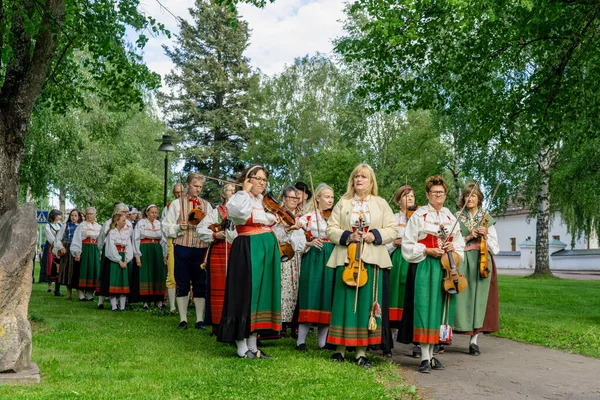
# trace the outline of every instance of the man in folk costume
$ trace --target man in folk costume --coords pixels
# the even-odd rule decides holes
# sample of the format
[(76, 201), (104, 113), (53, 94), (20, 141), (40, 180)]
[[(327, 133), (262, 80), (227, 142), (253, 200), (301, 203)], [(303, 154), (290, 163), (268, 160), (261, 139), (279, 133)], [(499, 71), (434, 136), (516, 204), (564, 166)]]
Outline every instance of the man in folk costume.
[[(170, 308), (171, 313), (175, 311), (176, 288), (176, 284), (174, 274), (174, 251), (173, 238), (167, 237), (167, 273), (166, 284)], [(181, 197), (185, 190), (184, 186), (180, 183), (176, 183), (173, 188), (174, 202)], [(167, 213), (171, 203), (169, 203), (163, 210), (161, 217), (161, 222), (165, 221)]]
[(174, 271), (176, 286), (177, 304), (180, 316), (180, 323), (177, 329), (187, 329), (187, 309), (189, 301), (190, 281), (192, 285), (196, 310), (196, 329), (205, 329), (204, 322), (204, 316), (206, 292), (206, 272), (200, 266), (204, 259), (208, 244), (199, 239), (196, 224), (190, 223), (190, 213), (194, 210), (199, 210), (206, 215), (211, 214), (213, 210), (212, 206), (200, 196), (204, 183), (204, 178), (196, 173), (190, 173), (186, 181), (187, 192), (177, 200), (171, 203), (162, 226), (165, 236), (173, 238), (175, 264)]

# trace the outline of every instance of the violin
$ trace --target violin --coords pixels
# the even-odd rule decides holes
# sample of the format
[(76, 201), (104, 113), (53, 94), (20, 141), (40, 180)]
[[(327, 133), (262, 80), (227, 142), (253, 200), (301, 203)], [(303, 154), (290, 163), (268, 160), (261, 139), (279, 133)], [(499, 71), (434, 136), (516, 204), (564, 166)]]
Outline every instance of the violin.
[(226, 227), (226, 224), (227, 220), (225, 219), (220, 223), (214, 223), (210, 225), (209, 224), (209, 228), (212, 232), (216, 232), (215, 233), (224, 231)]
[(188, 215), (188, 223), (193, 226), (197, 226), (205, 217), (205, 213), (201, 210), (197, 208), (193, 208)]
[(419, 206), (415, 204), (415, 205), (408, 207), (407, 209), (406, 216), (408, 220), (420, 206)]
[[(448, 294), (453, 295), (462, 292), (467, 289), (468, 283), (466, 277), (459, 271), (457, 267), (460, 263), (460, 258), (456, 252), (452, 251), (448, 251), (441, 257), (440, 261), (444, 271), (444, 277), (442, 283), (443, 288)], [(446, 243), (449, 237), (449, 233), (445, 227), (440, 227), (440, 231), (438, 233), (439, 237), (443, 239)]]
[(344, 268), (342, 275), (343, 282), (349, 286), (354, 287), (356, 286), (361, 287), (367, 283), (368, 279), (368, 275), (361, 258), (362, 246), (360, 243), (351, 243), (348, 247), (348, 253), (349, 263)]
[[(481, 237), (480, 248), (479, 271), (481, 278), (487, 278), (489, 275), (489, 257), (486, 238)], [(487, 227), (489, 223), (489, 216), (485, 215), (482, 221), (482, 226)]]
[(294, 214), (284, 205), (275, 199), (271, 193), (266, 193), (263, 198), (263, 204), (266, 210), (276, 216), (282, 224), (288, 227), (293, 226), (296, 222), (296, 218)]
[(330, 218), (332, 213), (332, 209), (327, 209), (329, 210), (323, 210), (322, 212), (323, 218), (327, 220), (328, 219)]

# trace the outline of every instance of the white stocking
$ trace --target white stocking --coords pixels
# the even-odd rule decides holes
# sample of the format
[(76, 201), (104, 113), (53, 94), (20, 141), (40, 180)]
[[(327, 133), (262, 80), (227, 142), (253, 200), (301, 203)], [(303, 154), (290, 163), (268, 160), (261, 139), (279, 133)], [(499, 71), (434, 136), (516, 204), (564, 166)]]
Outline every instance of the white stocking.
[(205, 302), (205, 298), (194, 298), (194, 302), (196, 311), (196, 322), (203, 321), (204, 321)]
[(116, 310), (117, 308), (117, 300), (115, 296), (111, 296), (110, 298), (111, 308), (112, 310)]
[(304, 323), (303, 324), (299, 324), (298, 330), (298, 334), (297, 345), (299, 345), (305, 343), (306, 339), (308, 333), (310, 328), (310, 324)]
[(477, 345), (478, 334), (474, 334), (476, 335), (472, 335), (470, 339), (470, 344), (474, 344)]
[(248, 349), (252, 351), (253, 352), (257, 352), (258, 349), (257, 344), (257, 335), (258, 334), (254, 333), (247, 339), (247, 343)]
[(247, 340), (245, 339), (237, 341), (236, 340), (237, 352), (238, 356), (243, 357), (246, 353), (248, 351)]
[(320, 348), (322, 348), (326, 345), (326, 341), (327, 339), (329, 326), (327, 325), (319, 325), (318, 328), (318, 343)]
[(182, 321), (186, 321), (187, 323), (187, 310), (189, 302), (189, 296), (184, 296), (182, 297), (177, 297), (177, 306), (180, 316), (180, 322)]
[(170, 311), (172, 312), (176, 310), (176, 305), (175, 307), (176, 299), (176, 289), (174, 288), (172, 289), (168, 289), (168, 298), (170, 307)]
[(421, 361), (426, 360), (430, 360), (432, 357), (432, 350), (433, 346), (432, 344), (424, 343), (420, 343), (421, 351)]
[(124, 310), (126, 305), (126, 297), (125, 295), (121, 295), (119, 299), (119, 306), (121, 310)]

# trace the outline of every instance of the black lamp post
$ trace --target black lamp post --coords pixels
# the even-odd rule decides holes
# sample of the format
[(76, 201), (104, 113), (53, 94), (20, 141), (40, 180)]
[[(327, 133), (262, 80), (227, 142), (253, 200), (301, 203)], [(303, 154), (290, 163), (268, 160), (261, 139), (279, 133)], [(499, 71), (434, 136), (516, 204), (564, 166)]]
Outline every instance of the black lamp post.
[(173, 144), (173, 137), (169, 135), (163, 135), (161, 139), (157, 139), (156, 141), (161, 143), (157, 151), (165, 151), (164, 174), (164, 197), (163, 199), (165, 208), (167, 204), (167, 196), (168, 174), (168, 153), (176, 150)]

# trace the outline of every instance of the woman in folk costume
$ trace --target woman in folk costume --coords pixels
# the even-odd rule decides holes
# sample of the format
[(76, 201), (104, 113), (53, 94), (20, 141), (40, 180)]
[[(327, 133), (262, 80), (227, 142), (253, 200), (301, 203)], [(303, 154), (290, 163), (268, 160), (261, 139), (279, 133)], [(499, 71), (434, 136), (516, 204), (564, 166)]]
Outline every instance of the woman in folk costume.
[(136, 224), (133, 243), (134, 243), (133, 249), (135, 258), (135, 262), (130, 268), (139, 268), (139, 300), (144, 302), (143, 308), (148, 310), (148, 304), (153, 301), (158, 308), (162, 308), (166, 289), (166, 260), (167, 254), (166, 243), (163, 238), (161, 223), (158, 219), (158, 207), (152, 203), (143, 210), (143, 218)]
[(168, 210), (167, 215), (162, 225), (165, 236), (173, 238), (175, 263), (174, 272), (176, 283), (177, 307), (179, 311), (180, 321), (177, 329), (187, 329), (187, 310), (189, 302), (190, 282), (193, 289), (194, 301), (196, 313), (195, 329), (205, 329), (204, 320), (206, 289), (206, 271), (200, 267), (205, 258), (208, 244), (199, 237), (196, 225), (190, 224), (190, 212), (198, 210), (209, 216), (213, 211), (212, 205), (200, 197), (204, 184), (204, 177), (196, 173), (192, 173), (187, 176), (186, 184), (187, 192), (177, 200), (172, 202)]
[[(174, 274), (174, 249), (173, 238), (169, 237), (166, 237), (167, 243), (167, 268), (166, 287), (167, 289), (170, 312), (175, 312), (176, 308), (176, 284)], [(174, 201), (180, 198), (185, 191), (184, 186), (180, 183), (176, 183), (173, 188)], [(161, 217), (161, 221), (165, 221), (167, 213), (171, 203), (169, 203), (163, 210)]]
[(55, 296), (61, 296), (60, 289), (60, 285), (56, 282), (58, 277), (58, 271), (59, 259), (55, 257), (52, 251), (56, 235), (62, 226), (62, 215), (60, 210), (54, 209), (49, 212), (48, 221), (44, 229), (46, 241), (44, 248), (44, 252), (42, 256), (40, 271), (39, 282), (48, 282), (48, 292), (52, 292), (52, 283), (55, 282)]
[(80, 266), (79, 281), (78, 285), (79, 291), (79, 301), (92, 301), (94, 292), (98, 285), (98, 280), (100, 273), (100, 267), (101, 263), (100, 256), (100, 251), (97, 246), (98, 237), (102, 228), (96, 221), (96, 210), (93, 206), (86, 209), (85, 220), (76, 228), (70, 248), (71, 253)]
[(80, 263), (75, 258), (70, 251), (71, 244), (76, 230), (78, 226), (83, 220), (83, 215), (79, 210), (73, 209), (69, 214), (68, 221), (61, 228), (56, 237), (55, 245), (53, 250), (54, 254), (60, 256), (60, 267), (58, 279), (59, 284), (67, 286), (68, 300), (72, 300), (72, 289), (76, 288), (77, 297), (82, 299), (82, 293), (78, 287), (80, 271)]
[[(382, 299), (382, 276), (380, 269), (393, 267), (385, 245), (393, 241), (397, 233), (393, 212), (385, 200), (377, 195), (378, 191), (376, 179), (373, 169), (368, 164), (359, 164), (352, 173), (348, 182), (347, 191), (334, 208), (327, 227), (327, 236), (331, 242), (335, 243), (335, 247), (327, 264), (329, 268), (336, 268), (334, 294), (329, 332), (327, 342), (338, 346), (335, 354), (330, 358), (334, 361), (344, 361), (346, 346), (356, 346), (355, 360), (358, 365), (369, 369), (370, 365), (365, 353), (367, 346), (380, 344), (382, 340), (380, 306)], [(355, 310), (356, 286), (348, 286), (344, 281), (345, 264), (349, 263), (348, 246), (353, 243), (357, 243), (357, 247), (364, 243), (359, 262), (363, 262), (361, 268), (366, 269), (368, 280), (366, 285), (359, 287)]]
[[(294, 314), (298, 298), (298, 291), (300, 264), (306, 241), (304, 233), (297, 221), (295, 225), (290, 226), (280, 223), (273, 226), (273, 230), (277, 237), (279, 243), (280, 249), (284, 252), (281, 257), (281, 310), (282, 332), (283, 334), (293, 321)], [(301, 193), (293, 186), (286, 186), (282, 192), (282, 197), (283, 205), (293, 213), (297, 208), (300, 200)]]
[(225, 184), (221, 189), (221, 196), (222, 204), (216, 207), (211, 214), (207, 215), (204, 219), (198, 226), (198, 234), (200, 239), (205, 242), (210, 244), (206, 257), (207, 285), (207, 308), (206, 320), (212, 324), (212, 332), (215, 333), (220, 322), (223, 309), (228, 260), (231, 256), (231, 244), (237, 235), (234, 225), (230, 221), (226, 204), (235, 192), (235, 185), (231, 184)]
[(114, 207), (112, 217), (105, 222), (98, 237), (98, 241), (97, 246), (100, 252), (101, 259), (100, 274), (98, 278), (98, 286), (96, 290), (98, 297), (98, 309), (104, 309), (104, 299), (109, 294), (101, 289), (109, 287), (110, 274), (109, 259), (105, 257), (105, 251), (104, 247), (106, 235), (110, 228), (114, 218), (117, 214), (125, 216), (125, 226), (121, 230), (122, 232), (126, 232), (129, 236), (131, 240), (134, 233), (132, 224), (127, 217), (129, 211), (129, 207), (123, 203), (117, 202)]
[(238, 358), (270, 358), (257, 347), (257, 333), (272, 333), (281, 331), (281, 287), (280, 254), (277, 239), (270, 228), (278, 221), (274, 215), (266, 212), (263, 205), (263, 193), (268, 181), (268, 171), (260, 165), (254, 165), (244, 170), (239, 180), (242, 185), (242, 190), (237, 192), (227, 203), (229, 217), (236, 226), (238, 235), (233, 242), (228, 266), (223, 314), (217, 333), (218, 342), (236, 342)]
[(323, 349), (327, 346), (327, 337), (331, 316), (335, 270), (327, 267), (327, 262), (333, 251), (335, 245), (329, 241), (326, 234), (328, 219), (323, 213), (332, 210), (334, 203), (334, 193), (332, 188), (322, 182), (315, 190), (314, 201), (310, 201), (307, 205), (307, 213), (300, 218), (300, 223), (306, 231), (307, 240), (306, 245), (307, 251), (302, 258), (298, 299), (299, 309), (298, 323), (299, 327), (296, 350), (307, 351), (305, 340), (312, 323), (318, 326), (318, 346)]
[[(401, 244), (409, 213), (414, 212), (408, 210), (415, 205), (415, 198), (413, 190), (410, 186), (406, 185), (396, 190), (394, 197), (394, 201), (400, 212), (394, 214), (397, 226), (397, 236), (392, 243), (386, 245), (388, 251), (391, 257), (393, 267), (389, 270), (383, 271), (383, 299), (382, 310), (383, 314), (382, 333), (382, 347), (383, 352), (386, 357), (391, 357), (391, 350), (394, 346), (393, 341), (394, 334), (392, 330), (396, 331), (402, 319), (404, 305), (405, 287), (406, 279), (409, 263), (402, 257)], [(420, 354), (420, 349), (417, 345), (416, 348)]]
[[(448, 187), (443, 177), (438, 175), (427, 178), (426, 183), (426, 194), (429, 204), (416, 210), (407, 223), (402, 241), (402, 255), (410, 263), (406, 281), (403, 317), (399, 327), (397, 340), (402, 343), (419, 343), (421, 348), (420, 372), (429, 372), (433, 369), (444, 369), (443, 365), (433, 355), (433, 347), (440, 341), (440, 326), (444, 318), (444, 308), (448, 321), (452, 322), (455, 300), (456, 295), (446, 294), (442, 287), (444, 273), (439, 259), (450, 251), (455, 251), (462, 260), (464, 241), (454, 216), (444, 205)], [(443, 238), (446, 234), (449, 238), (445, 243)]]
[[(105, 261), (103, 272), (109, 278), (102, 280), (100, 292), (106, 296), (110, 296), (111, 307), (112, 311), (125, 311), (127, 294), (129, 293), (129, 274), (127, 270), (129, 262), (133, 259), (133, 248), (131, 234), (127, 228), (127, 217), (122, 214), (115, 214), (112, 219), (110, 227), (104, 237)], [(117, 309), (117, 295), (119, 298), (119, 304)]]
[[(466, 243), (464, 250), (465, 258), (459, 269), (468, 280), (468, 288), (457, 297), (453, 328), (454, 332), (470, 335), (469, 354), (476, 356), (481, 354), (477, 341), (479, 333), (490, 333), (499, 331), (498, 292), (497, 272), (493, 256), (499, 252), (499, 245), (497, 233), (494, 226), (495, 220), (481, 209), (483, 201), (483, 194), (475, 184), (471, 183), (465, 186), (459, 204), (461, 208), (466, 204), (465, 211), (458, 217), (462, 235)], [(488, 268), (487, 274), (480, 271), (480, 253), (482, 241), (485, 240), (484, 247), (487, 252)]]

